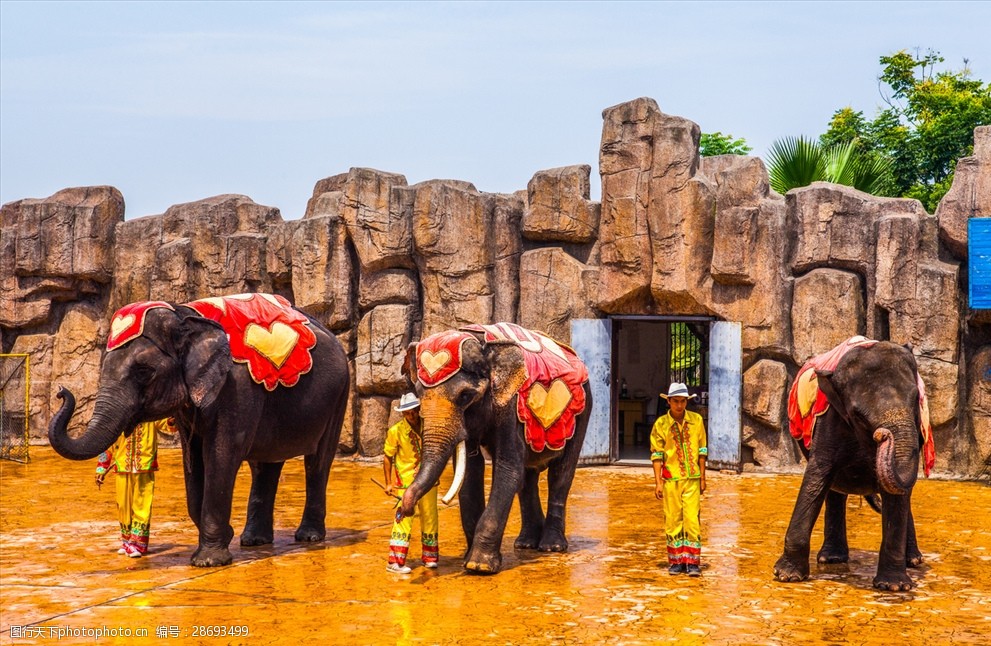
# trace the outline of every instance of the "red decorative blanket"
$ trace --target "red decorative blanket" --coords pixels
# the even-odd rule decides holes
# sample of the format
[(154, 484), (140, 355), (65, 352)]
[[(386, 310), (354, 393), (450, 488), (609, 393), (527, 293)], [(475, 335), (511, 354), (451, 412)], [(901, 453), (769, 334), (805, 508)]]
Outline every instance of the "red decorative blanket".
[(425, 387), (433, 387), (447, 380), (462, 368), (461, 351), (464, 341), (472, 337), (470, 333), (481, 334), (486, 343), (511, 343), (519, 346), (523, 351), (527, 378), (518, 392), (517, 412), (519, 420), (524, 424), (526, 442), (537, 453), (547, 448), (559, 451), (574, 434), (576, 416), (585, 410), (585, 393), (582, 385), (588, 380), (587, 369), (571, 348), (561, 344), (541, 333), (525, 329), (515, 324), (500, 323), (492, 325), (473, 325), (432, 335), (417, 344), (417, 377)]
[(126, 305), (115, 312), (111, 320), (111, 328), (107, 343), (107, 350), (111, 351), (140, 336), (143, 332), (146, 314), (149, 310), (157, 308), (164, 308), (175, 311), (173, 306), (168, 303), (160, 301), (145, 301)]
[[(878, 342), (861, 336), (854, 336), (829, 351), (806, 362), (799, 371), (789, 393), (788, 405), (789, 429), (793, 437), (801, 439), (807, 448), (810, 444), (816, 419), (828, 410), (829, 403), (825, 395), (818, 387), (816, 370), (834, 370), (844, 355), (854, 347), (870, 347)], [(924, 439), (923, 451), (924, 465), (924, 474), (928, 476), (935, 462), (935, 448), (925, 387), (921, 377), (917, 375), (917, 383), (919, 394), (920, 432)]]
[(301, 375), (309, 372), (313, 364), (310, 349), (316, 345), (316, 338), (309, 326), (309, 320), (301, 313), (293, 309), (288, 301), (281, 296), (266, 294), (243, 294), (239, 295), (202, 299), (185, 304), (203, 316), (219, 323), (228, 334), (233, 361), (246, 364), (251, 378), (271, 392), (280, 384), (289, 388), (297, 383)]
[(416, 348), (416, 377), (427, 388), (435, 387), (444, 382), (462, 369), (462, 347), (465, 341), (473, 337), (470, 333), (457, 330), (448, 330), (430, 336), (420, 341)]

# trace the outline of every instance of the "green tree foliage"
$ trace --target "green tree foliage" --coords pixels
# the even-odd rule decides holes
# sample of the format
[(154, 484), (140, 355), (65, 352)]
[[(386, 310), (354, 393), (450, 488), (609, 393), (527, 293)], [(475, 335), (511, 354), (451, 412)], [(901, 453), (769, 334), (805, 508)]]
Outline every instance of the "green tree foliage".
[(903, 51), (879, 58), (883, 69), (878, 81), (888, 88), (888, 94), (882, 94), (887, 106), (870, 121), (859, 111), (847, 106), (835, 112), (827, 132), (820, 137), (819, 144), (828, 147), (857, 140), (865, 156), (872, 159), (890, 158), (891, 177), (881, 189), (881, 194), (918, 198), (932, 213), (951, 184), (956, 161), (973, 153), (973, 131), (976, 126), (991, 124), (991, 85), (972, 78), (966, 60), (962, 70), (937, 71), (935, 67), (945, 61), (938, 53), (930, 50), (923, 55)]
[(851, 186), (863, 191), (881, 195), (891, 179), (891, 163), (886, 157), (863, 151), (858, 138), (825, 147), (815, 140), (802, 137), (787, 137), (774, 142), (770, 148), (767, 160), (770, 186), (777, 192), (783, 194), (792, 189), (808, 185), (816, 181), (824, 181)]
[(732, 135), (724, 135), (718, 131), (714, 133), (702, 133), (700, 139), (700, 155), (704, 157), (728, 154), (741, 155), (745, 155), (752, 151), (752, 147), (748, 146), (744, 138), (734, 139)]

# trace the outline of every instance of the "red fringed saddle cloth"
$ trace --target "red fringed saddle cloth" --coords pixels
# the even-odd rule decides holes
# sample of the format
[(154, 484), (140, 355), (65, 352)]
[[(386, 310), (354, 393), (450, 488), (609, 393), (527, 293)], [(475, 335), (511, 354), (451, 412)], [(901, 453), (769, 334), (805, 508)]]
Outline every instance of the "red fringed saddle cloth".
[[(228, 335), (232, 358), (236, 362), (245, 363), (253, 380), (271, 391), (279, 384), (289, 387), (295, 385), (301, 375), (312, 369), (312, 357), (310, 351), (316, 344), (316, 339), (305, 316), (292, 308), (289, 302), (281, 296), (266, 294), (242, 294), (231, 296), (202, 299), (185, 304), (201, 315), (219, 323)], [(155, 308), (175, 309), (169, 303), (158, 301), (145, 301), (129, 304), (119, 309), (112, 318), (107, 350), (111, 351), (142, 335), (147, 312)]]
[(517, 413), (520, 421), (524, 424), (526, 442), (537, 453), (547, 448), (559, 451), (574, 434), (576, 417), (585, 410), (585, 394), (583, 385), (588, 379), (587, 369), (572, 349), (538, 332), (525, 329), (515, 324), (499, 323), (491, 325), (473, 325), (432, 335), (418, 343), (416, 351), (417, 362), (416, 371), (417, 379), (426, 387), (435, 387), (456, 374), (462, 367), (461, 350), (464, 342), (474, 334), (482, 334), (486, 343), (511, 343), (521, 347), (525, 360), (526, 379), (518, 392)]
[(310, 351), (316, 344), (316, 338), (309, 326), (309, 320), (301, 313), (293, 309), (286, 299), (278, 295), (262, 294), (241, 294), (241, 295), (201, 299), (185, 304), (203, 316), (219, 323), (228, 334), (232, 358), (236, 362), (245, 363), (253, 380), (272, 392), (279, 384), (288, 387), (295, 385), (301, 376), (311, 370), (313, 363)]
[[(818, 387), (816, 370), (834, 370), (844, 355), (854, 347), (870, 347), (878, 342), (861, 336), (854, 336), (824, 354), (814, 357), (805, 363), (799, 371), (789, 393), (788, 405), (789, 429), (793, 437), (802, 440), (806, 449), (810, 444), (813, 430), (817, 418), (828, 410), (829, 403), (825, 395)], [(917, 386), (920, 394), (919, 403), (920, 431), (924, 439), (923, 450), (924, 474), (928, 476), (935, 462), (935, 448), (925, 387), (921, 377), (917, 375)]]

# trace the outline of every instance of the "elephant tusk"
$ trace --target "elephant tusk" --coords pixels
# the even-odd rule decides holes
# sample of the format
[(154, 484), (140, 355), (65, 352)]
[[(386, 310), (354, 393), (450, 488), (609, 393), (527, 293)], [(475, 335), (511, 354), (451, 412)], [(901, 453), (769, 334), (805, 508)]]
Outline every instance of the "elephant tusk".
[(466, 457), (466, 449), (465, 442), (463, 441), (458, 443), (455, 456), (455, 475), (449, 490), (442, 499), (443, 504), (449, 505), (453, 499), (458, 493), (464, 481)]

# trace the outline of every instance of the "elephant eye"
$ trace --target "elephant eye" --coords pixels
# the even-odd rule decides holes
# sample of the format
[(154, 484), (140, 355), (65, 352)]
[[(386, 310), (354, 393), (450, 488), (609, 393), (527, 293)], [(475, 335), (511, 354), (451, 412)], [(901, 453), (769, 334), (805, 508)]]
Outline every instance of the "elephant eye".
[(456, 405), (460, 408), (465, 408), (469, 406), (475, 399), (476, 393), (471, 390), (466, 389), (462, 391), (457, 397), (456, 401)]
[(852, 416), (854, 421), (859, 422), (865, 425), (869, 425), (869, 421), (864, 411), (860, 409), (855, 407), (851, 411)]
[(148, 383), (154, 377), (155, 371), (152, 367), (145, 365), (137, 365), (134, 369), (133, 376), (136, 381), (143, 384)]

